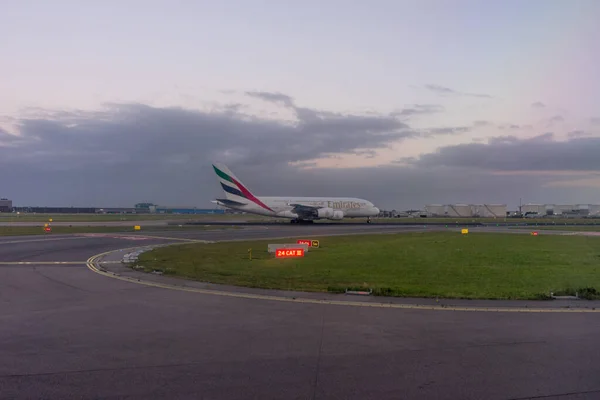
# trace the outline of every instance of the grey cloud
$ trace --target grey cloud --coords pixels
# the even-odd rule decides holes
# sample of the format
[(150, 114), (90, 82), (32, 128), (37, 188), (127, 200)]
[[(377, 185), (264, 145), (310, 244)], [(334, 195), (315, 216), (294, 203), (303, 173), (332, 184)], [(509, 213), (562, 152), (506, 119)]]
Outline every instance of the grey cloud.
[(572, 138), (576, 138), (586, 136), (590, 135), (589, 134), (589, 133), (582, 130), (577, 130), (569, 132), (568, 133), (568, 137)]
[(437, 104), (415, 104), (397, 111), (391, 113), (392, 116), (403, 116), (407, 117), (417, 115), (438, 113), (442, 112), (446, 109), (442, 106)]
[(486, 144), (474, 143), (443, 147), (434, 153), (425, 154), (412, 164), (421, 167), (451, 167), (474, 168), (484, 170), (515, 171), (600, 171), (600, 138), (577, 138), (563, 142), (554, 140), (554, 135), (551, 131), (532, 138), (524, 139), (519, 139), (513, 136), (493, 138)]
[(471, 131), (470, 127), (461, 126), (463, 127), (443, 127), (426, 129), (422, 130), (422, 137), (431, 137), (439, 135), (447, 135), (465, 133)]
[(245, 95), (263, 100), (273, 102), (280, 103), (284, 105), (289, 107), (293, 107), (294, 105), (293, 99), (289, 96), (284, 94), (260, 91), (248, 91)]
[[(74, 111), (52, 112), (41, 110), (19, 120), (20, 137), (0, 131), (0, 168), (5, 172), (1, 195), (10, 197), (19, 205), (76, 206), (129, 206), (140, 201), (150, 201), (162, 204), (210, 207), (210, 200), (222, 194), (210, 166), (211, 161), (223, 161), (258, 195), (293, 195), (358, 196), (367, 198), (386, 208), (418, 208), (429, 202), (510, 202), (512, 191), (520, 191), (524, 197), (556, 196), (547, 201), (568, 201), (565, 190), (543, 188), (544, 177), (532, 184), (530, 178), (492, 176), (483, 169), (426, 165), (414, 168), (422, 159), (408, 159), (390, 166), (373, 168), (331, 169), (315, 168), (314, 158), (339, 158), (338, 154), (357, 154), (372, 158), (376, 151), (402, 139), (465, 132), (467, 127), (440, 127), (429, 130), (416, 130), (390, 116), (370, 116), (346, 115), (293, 106), (299, 121), (293, 125), (239, 114), (237, 105), (226, 106), (219, 112), (204, 112), (173, 108), (160, 108), (131, 104), (110, 104), (102, 112)], [(553, 140), (537, 138), (541, 155)], [(270, 101), (288, 102), (284, 98)], [(524, 144), (515, 142), (516, 149)]]
[(478, 121), (474, 121), (473, 125), (476, 127), (490, 126), (488, 125), (492, 124), (488, 121), (482, 120), (476, 120)]
[(563, 122), (565, 119), (561, 115), (557, 115), (552, 117), (549, 119), (549, 122), (553, 123), (554, 122)]
[(374, 150), (370, 149), (365, 149), (367, 150), (360, 150), (352, 152), (352, 154), (361, 156), (365, 156), (367, 158), (375, 158), (377, 154), (378, 153)]
[(501, 136), (493, 137), (488, 139), (488, 143), (493, 145), (497, 144), (514, 143), (519, 141), (519, 139), (515, 136), (510, 135), (508, 136)]
[(425, 88), (433, 92), (443, 95), (450, 95), (463, 96), (483, 98), (493, 98), (493, 96), (486, 94), (482, 94), (463, 92), (455, 90), (450, 88), (435, 84), (425, 84)]
[[(205, 169), (213, 161), (222, 161), (241, 169), (251, 166), (264, 170), (281, 168), (292, 162), (306, 162), (339, 154), (364, 151), (363, 155), (372, 156), (374, 151), (402, 139), (419, 135), (405, 124), (390, 116), (366, 116), (334, 114), (299, 107), (298, 123), (294, 125), (238, 114), (239, 105), (229, 106), (218, 112), (204, 112), (173, 108), (157, 108), (136, 104), (110, 104), (103, 112), (75, 111), (51, 112), (41, 109), (37, 118), (31, 109), (29, 117), (19, 120), (20, 136), (11, 135), (4, 131), (0, 131), (0, 168), (4, 171), (14, 171), (3, 189), (22, 193), (24, 199), (37, 199), (34, 203), (50, 205), (52, 193), (77, 204), (89, 204), (94, 203), (94, 194), (101, 194), (101, 203), (124, 204), (120, 196), (128, 196), (130, 203), (137, 196), (144, 198), (178, 198), (186, 193), (198, 195), (194, 181), (198, 171)], [(81, 184), (78, 194), (70, 198), (71, 188)]]
[(505, 130), (505, 129), (509, 129), (513, 130), (520, 129), (521, 127), (520, 125), (514, 124), (500, 124), (502, 125), (498, 125), (498, 129)]
[[(114, 154), (109, 162), (120, 162), (124, 164), (146, 163), (150, 158), (157, 167), (162, 163), (170, 163), (173, 155), (184, 154), (190, 158), (211, 157), (225, 157), (234, 161), (263, 163), (265, 159), (273, 163), (291, 162), (317, 158), (333, 152), (343, 153), (363, 148), (382, 148), (395, 141), (412, 136), (413, 132), (403, 132), (408, 126), (391, 117), (367, 117), (348, 115), (322, 115), (317, 112), (312, 113), (310, 118), (301, 119), (296, 127), (277, 122), (244, 117), (233, 112), (208, 113), (179, 109), (162, 109), (139, 105), (119, 105), (104, 113), (81, 113), (57, 120), (39, 119), (28, 119), (21, 121), (21, 133), (28, 146), (23, 148), (24, 153), (13, 157), (26, 157), (34, 164), (42, 158), (26, 156), (40, 152), (69, 156), (68, 164), (94, 159), (96, 154), (104, 154), (98, 162), (107, 163), (106, 154)], [(53, 164), (53, 169), (60, 166), (61, 162)], [(6, 155), (1, 162), (12, 156)]]
[(600, 125), (600, 118), (591, 118), (590, 121), (593, 125)]
[(531, 104), (531, 107), (536, 108), (544, 108), (547, 106), (543, 103), (538, 101), (539, 102), (535, 102)]

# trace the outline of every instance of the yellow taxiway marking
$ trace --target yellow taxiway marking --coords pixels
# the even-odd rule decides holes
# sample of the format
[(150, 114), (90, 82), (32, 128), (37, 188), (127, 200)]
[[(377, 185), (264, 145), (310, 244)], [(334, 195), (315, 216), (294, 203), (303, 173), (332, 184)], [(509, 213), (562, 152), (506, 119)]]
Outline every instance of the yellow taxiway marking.
[(55, 238), (57, 237), (51, 238), (49, 237), (37, 239), (21, 240), (4, 241), (0, 241), (0, 245), (9, 244), (26, 243), (30, 243), (46, 241), (68, 240), (74, 240), (85, 239), (88, 237), (73, 236), (71, 237), (61, 237)]
[(237, 292), (233, 292), (177, 286), (168, 284), (141, 280), (137, 278), (133, 278), (103, 271), (97, 268), (97, 260), (111, 253), (134, 249), (138, 249), (146, 246), (139, 246), (125, 249), (109, 251), (90, 257), (87, 261), (87, 267), (92, 271), (101, 275), (128, 282), (152, 287), (210, 295), (257, 300), (264, 300), (293, 303), (329, 305), (375, 308), (383, 308), (417, 310), (448, 311), (494, 312), (533, 313), (599, 313), (600, 309), (590, 308), (540, 308), (518, 307), (488, 307), (466, 306), (443, 306), (410, 304), (366, 302), (354, 301), (322, 300), (296, 297), (294, 298), (272, 295), (265, 295)]
[[(50, 265), (71, 264), (76, 264), (80, 265), (83, 264), (87, 264), (87, 261), (15, 261), (11, 262), (0, 262), (0, 265)], [(120, 261), (100, 261), (99, 264), (110, 264), (121, 263)]]

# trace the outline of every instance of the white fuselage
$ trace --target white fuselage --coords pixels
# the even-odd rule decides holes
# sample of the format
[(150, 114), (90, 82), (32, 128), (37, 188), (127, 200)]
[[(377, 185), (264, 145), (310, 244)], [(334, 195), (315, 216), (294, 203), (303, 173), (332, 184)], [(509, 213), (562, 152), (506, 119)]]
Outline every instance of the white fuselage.
[(376, 217), (381, 211), (367, 200), (356, 198), (324, 197), (278, 197), (256, 196), (268, 209), (252, 202), (244, 205), (230, 205), (220, 204), (232, 209), (260, 215), (275, 217), (294, 219), (338, 219), (334, 218), (320, 217), (316, 215), (311, 216), (299, 215), (291, 211), (298, 205), (314, 208), (327, 209), (333, 210), (337, 214), (342, 213), (344, 218)]

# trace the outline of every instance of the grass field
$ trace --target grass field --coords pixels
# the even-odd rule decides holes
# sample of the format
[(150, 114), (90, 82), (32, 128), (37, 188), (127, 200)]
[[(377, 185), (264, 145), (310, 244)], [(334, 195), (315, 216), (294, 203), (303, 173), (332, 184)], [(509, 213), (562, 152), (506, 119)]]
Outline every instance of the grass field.
[(0, 236), (42, 235), (65, 234), (88, 233), (142, 233), (146, 232), (167, 231), (197, 230), (218, 229), (240, 229), (232, 226), (188, 226), (184, 227), (170, 226), (159, 226), (145, 227), (140, 231), (134, 231), (133, 227), (117, 226), (53, 226), (50, 233), (45, 232), (42, 226), (37, 227), (21, 226), (12, 227), (8, 226), (0, 226)]
[(23, 214), (17, 215), (13, 213), (0, 213), (0, 223), (5, 222), (47, 222), (51, 218), (55, 222), (101, 222), (124, 221), (154, 221), (167, 220), (196, 221), (219, 220), (227, 221), (230, 220), (257, 220), (263, 217), (249, 214), (242, 215), (226, 214), (134, 214)]
[[(125, 221), (159, 221), (163, 220), (190, 221), (255, 221), (279, 223), (290, 223), (287, 219), (272, 218), (251, 214), (134, 214), (28, 214), (0, 213), (0, 223), (17, 222), (47, 222), (51, 218), (56, 222), (102, 222)], [(565, 222), (572, 224), (596, 225), (600, 226), (600, 219), (571, 219), (567, 220), (555, 219), (548, 219), (488, 218), (373, 218), (372, 223), (391, 223), (414, 224), (443, 223), (453, 226), (468, 223), (490, 223), (517, 225), (534, 225), (538, 223), (564, 225)], [(366, 218), (356, 218), (339, 221), (339, 223), (347, 223), (366, 222)], [(326, 220), (316, 222), (332, 222)]]
[[(375, 295), (485, 299), (545, 299), (552, 291), (556, 294), (570, 294), (581, 288), (600, 287), (600, 239), (592, 237), (538, 236), (508, 234), (480, 233), (463, 236), (454, 232), (321, 237), (321, 249), (311, 249), (303, 259), (276, 259), (266, 251), (267, 243), (288, 243), (293, 240), (279, 240), (187, 245), (161, 248), (142, 254), (138, 263), (148, 271), (161, 270), (166, 274), (208, 282), (253, 287), (290, 290), (343, 292), (347, 288), (371, 289)], [(248, 260), (248, 248), (252, 248), (253, 261)], [(587, 291), (588, 297), (594, 297), (595, 291)]]
[[(536, 230), (548, 230), (571, 231), (600, 231), (600, 225), (591, 226), (587, 225), (580, 225), (576, 226), (540, 226), (534, 227), (528, 226), (526, 229), (531, 230), (535, 229)], [(519, 229), (525, 229), (524, 227), (519, 227)]]

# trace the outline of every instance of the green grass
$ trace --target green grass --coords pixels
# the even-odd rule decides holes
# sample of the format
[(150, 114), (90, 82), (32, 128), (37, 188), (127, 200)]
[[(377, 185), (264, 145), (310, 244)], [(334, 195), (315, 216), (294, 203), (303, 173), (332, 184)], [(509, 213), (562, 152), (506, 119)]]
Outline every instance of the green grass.
[[(545, 299), (551, 292), (564, 293), (586, 287), (600, 288), (600, 239), (591, 237), (539, 236), (486, 233), (464, 235), (454, 232), (441, 232), (327, 237), (321, 238), (321, 248), (310, 250), (303, 259), (276, 259), (266, 251), (268, 243), (294, 242), (294, 239), (206, 244), (193, 244), (161, 248), (142, 254), (138, 263), (148, 271), (157, 270), (180, 277), (214, 283), (263, 288), (325, 292), (342, 292), (347, 288), (372, 289), (375, 295), (485, 299)], [(252, 248), (253, 261), (248, 260), (248, 248)]]
[(139, 231), (134, 231), (133, 227), (117, 226), (52, 226), (52, 230), (49, 234), (45, 232), (42, 224), (38, 227), (22, 226), (0, 226), (0, 236), (13, 236), (36, 235), (70, 234), (87, 233), (138, 233), (164, 231), (202, 230), (227, 229), (240, 229), (232, 226), (186, 226), (182, 227), (172, 226), (158, 226), (144, 227)]
[[(569, 231), (588, 231), (593, 232), (600, 231), (600, 225), (591, 226), (585, 225), (581, 225), (577, 226), (543, 226), (531, 227), (531, 226), (525, 228), (531, 230), (548, 230)], [(526, 229), (523, 227), (518, 227), (518, 229)]]
[(240, 221), (261, 219), (262, 217), (249, 214), (240, 215), (230, 214), (128, 214), (21, 214), (17, 216), (15, 213), (0, 213), (0, 222), (47, 222), (51, 218), (56, 222), (101, 222), (124, 221), (156, 221), (167, 220), (198, 221), (221, 220), (226, 221), (231, 220)]

